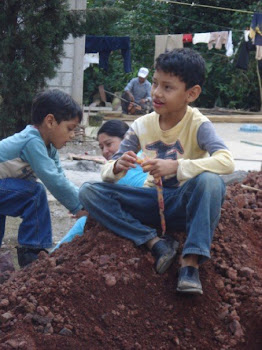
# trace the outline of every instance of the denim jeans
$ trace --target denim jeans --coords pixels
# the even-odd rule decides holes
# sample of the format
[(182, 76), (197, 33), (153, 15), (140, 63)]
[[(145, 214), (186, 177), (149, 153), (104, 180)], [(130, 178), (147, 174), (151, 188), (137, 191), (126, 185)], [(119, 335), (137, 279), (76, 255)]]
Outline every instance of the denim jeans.
[(50, 213), (45, 189), (43, 185), (39, 182), (13, 178), (8, 178), (4, 179), (0, 179), (0, 246), (1, 246), (5, 228), (5, 222), (6, 216), (18, 217), (18, 216), (22, 218), (22, 222), (19, 227), (18, 236), (18, 243), (23, 246), (38, 248), (48, 248), (52, 246), (52, 234)]
[[(186, 231), (187, 237), (183, 249), (182, 256), (189, 254), (194, 254), (199, 255), (199, 264), (210, 257), (210, 249), (214, 231), (218, 223), (225, 192), (225, 185), (222, 179), (218, 175), (208, 172), (204, 172), (196, 177), (187, 181), (185, 184), (177, 188), (164, 188), (165, 216), (167, 228), (173, 230)], [(79, 199), (82, 204), (92, 217), (119, 236), (132, 240), (136, 245), (140, 245), (157, 236), (157, 231), (154, 227), (160, 226), (160, 220), (156, 189), (154, 188), (134, 188), (130, 186), (107, 183), (84, 183), (80, 189)]]

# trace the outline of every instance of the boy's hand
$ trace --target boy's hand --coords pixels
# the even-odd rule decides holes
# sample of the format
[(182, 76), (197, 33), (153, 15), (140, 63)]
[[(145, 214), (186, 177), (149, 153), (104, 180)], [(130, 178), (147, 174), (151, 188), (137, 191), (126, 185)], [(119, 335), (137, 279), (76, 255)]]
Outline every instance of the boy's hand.
[(177, 172), (178, 166), (178, 162), (177, 160), (167, 159), (162, 159), (156, 158), (154, 159), (148, 159), (144, 161), (141, 165), (143, 169), (144, 172), (149, 172), (154, 178), (161, 177), (169, 175), (175, 175)]
[(83, 209), (84, 210), (80, 210), (75, 214), (70, 216), (72, 217), (70, 218), (77, 219), (83, 216), (88, 216), (88, 211), (87, 211)]
[(122, 171), (127, 171), (131, 168), (135, 168), (136, 167), (135, 163), (136, 163), (137, 158), (136, 154), (132, 151), (127, 151), (116, 161), (114, 167), (113, 172), (115, 175), (121, 172)]

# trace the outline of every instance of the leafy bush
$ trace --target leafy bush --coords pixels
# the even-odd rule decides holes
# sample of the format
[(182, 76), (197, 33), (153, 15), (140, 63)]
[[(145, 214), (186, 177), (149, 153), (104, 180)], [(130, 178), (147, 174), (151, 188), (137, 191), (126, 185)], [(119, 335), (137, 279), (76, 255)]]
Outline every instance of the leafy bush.
[(25, 1), (21, 0), (1, 0), (0, 5), (0, 92), (1, 97), (0, 114), (0, 138), (6, 137), (12, 133), (21, 130), (24, 126), (30, 122), (30, 109), (32, 99), (36, 92), (45, 87), (47, 78), (53, 78), (55, 75), (55, 68), (61, 63), (61, 59), (63, 52), (63, 41), (68, 38), (69, 34), (76, 36), (83, 34), (82, 26), (84, 22), (85, 13), (68, 10), (68, 2), (65, 0), (29, 0)]

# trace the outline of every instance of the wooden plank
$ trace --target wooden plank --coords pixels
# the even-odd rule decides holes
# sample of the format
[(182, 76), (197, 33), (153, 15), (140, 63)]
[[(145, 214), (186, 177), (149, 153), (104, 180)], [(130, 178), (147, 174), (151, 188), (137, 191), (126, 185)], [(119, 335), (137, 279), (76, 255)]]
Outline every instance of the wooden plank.
[(112, 114), (122, 116), (122, 111), (118, 111), (110, 110), (111, 111), (100, 112), (106, 116), (109, 115), (110, 116)]
[(133, 121), (142, 115), (134, 115), (122, 114), (124, 113), (118, 114), (118, 113), (113, 115), (105, 114), (103, 119), (106, 120), (116, 119), (120, 119), (124, 121)]
[(100, 107), (92, 106), (90, 107), (84, 107), (84, 112), (95, 111), (99, 111), (97, 112), (102, 111), (108, 112), (112, 111), (112, 107)]
[(237, 123), (262, 123), (262, 116), (260, 115), (206, 115), (209, 119), (210, 121), (214, 122), (218, 122)]
[(201, 107), (197, 109), (201, 110), (199, 111), (205, 115), (244, 115), (262, 115), (261, 113), (235, 109), (220, 108), (201, 108)]
[[(221, 108), (213, 109), (199, 108), (200, 111), (209, 118), (212, 122), (245, 123), (262, 123), (262, 114), (252, 112), (237, 110), (229, 110)], [(142, 115), (131, 115), (123, 114), (122, 111), (113, 111), (111, 106), (98, 107), (96, 106), (84, 106), (84, 112), (89, 114), (93, 116), (99, 113), (104, 114), (104, 120), (116, 119), (121, 118), (126, 121), (133, 121)]]
[[(105, 113), (101, 112), (100, 114), (103, 115), (105, 120), (106, 120), (105, 118), (111, 119), (115, 119), (122, 118), (122, 114), (121, 112), (113, 111), (109, 111), (111, 112), (107, 112)], [(97, 112), (90, 112), (86, 114), (88, 114), (88, 116), (94, 116), (98, 114)]]
[[(213, 122), (234, 123), (254, 123), (254, 124), (258, 123), (262, 123), (262, 115), (206, 115), (206, 116), (209, 120)], [(124, 121), (133, 121), (137, 119), (140, 115), (115, 114), (109, 115), (110, 114), (105, 114), (103, 119), (105, 120), (116, 119), (120, 119)]]

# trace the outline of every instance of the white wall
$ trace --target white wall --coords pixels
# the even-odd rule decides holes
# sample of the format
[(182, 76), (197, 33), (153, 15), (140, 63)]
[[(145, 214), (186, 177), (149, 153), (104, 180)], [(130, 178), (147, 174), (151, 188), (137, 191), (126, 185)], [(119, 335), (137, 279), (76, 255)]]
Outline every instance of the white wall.
[[(71, 35), (64, 43), (64, 50), (65, 54), (62, 59), (62, 63), (57, 70), (57, 74), (55, 78), (46, 82), (50, 88), (57, 88), (62, 90), (66, 92), (72, 96), (81, 106), (83, 102), (83, 59), (85, 51), (85, 36), (74, 39)], [(86, 8), (86, 0), (68, 0), (70, 4), (70, 9), (85, 10)]]

